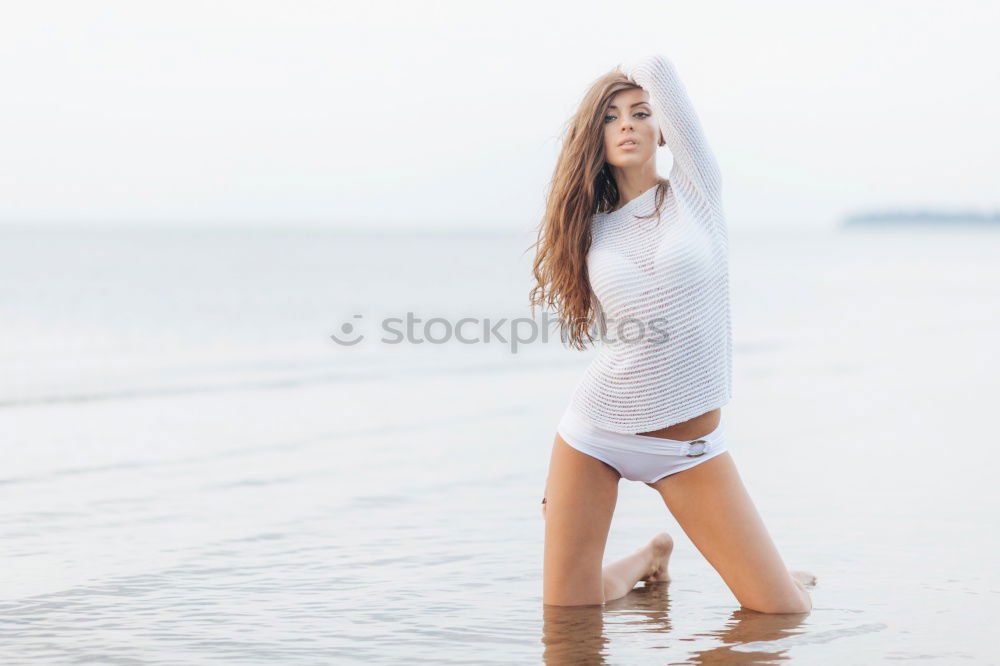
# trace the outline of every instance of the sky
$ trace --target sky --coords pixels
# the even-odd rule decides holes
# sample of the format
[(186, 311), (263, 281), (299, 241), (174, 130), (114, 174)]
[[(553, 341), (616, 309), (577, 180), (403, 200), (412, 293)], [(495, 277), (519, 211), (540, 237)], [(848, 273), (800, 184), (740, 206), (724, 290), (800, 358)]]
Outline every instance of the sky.
[[(270, 224), (352, 229), (534, 229), (539, 222), (565, 125), (591, 82), (620, 63), (659, 52), (674, 61), (722, 169), (726, 214), (731, 228), (835, 226), (848, 213), (897, 207), (1000, 210), (1000, 39), (1000, 2), (851, 1), (663, 2), (437, 2), (69, 1), (7, 3), (0, 26), (0, 79), (5, 83), (0, 142), (0, 224)], [(659, 174), (668, 175), (671, 157), (664, 147), (657, 155)]]

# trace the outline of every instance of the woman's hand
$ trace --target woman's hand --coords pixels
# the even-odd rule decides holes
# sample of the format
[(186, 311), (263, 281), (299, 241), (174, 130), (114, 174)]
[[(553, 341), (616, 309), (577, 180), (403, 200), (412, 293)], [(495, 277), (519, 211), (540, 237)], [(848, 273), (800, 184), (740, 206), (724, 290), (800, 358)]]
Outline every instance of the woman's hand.
[(544, 520), (546, 516), (546, 511), (547, 499), (546, 501), (548, 486), (548, 479), (547, 477), (544, 491), (543, 496), (541, 503), (541, 512)]

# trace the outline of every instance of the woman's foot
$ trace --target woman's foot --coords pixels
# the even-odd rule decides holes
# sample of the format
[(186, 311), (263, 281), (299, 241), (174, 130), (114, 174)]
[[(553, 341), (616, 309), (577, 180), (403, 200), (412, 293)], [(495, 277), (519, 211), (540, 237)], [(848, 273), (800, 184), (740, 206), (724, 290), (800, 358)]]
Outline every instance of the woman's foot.
[(671, 536), (664, 532), (654, 536), (644, 548), (648, 554), (650, 564), (647, 573), (640, 580), (650, 583), (657, 582), (667, 582), (671, 579), (668, 574), (668, 563), (674, 544)]
[(788, 571), (794, 579), (806, 586), (810, 587), (815, 586), (817, 580), (816, 576), (808, 572), (795, 570), (796, 571)]

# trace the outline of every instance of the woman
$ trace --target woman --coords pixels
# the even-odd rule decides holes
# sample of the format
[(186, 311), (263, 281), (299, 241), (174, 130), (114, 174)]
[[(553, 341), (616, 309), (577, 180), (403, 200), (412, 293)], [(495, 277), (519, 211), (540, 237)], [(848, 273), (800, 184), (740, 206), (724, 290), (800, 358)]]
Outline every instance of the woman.
[[(575, 389), (556, 431), (542, 508), (545, 526), (543, 602), (554, 605), (591, 605), (622, 597), (639, 581), (668, 581), (667, 565), (673, 542), (662, 532), (628, 558), (601, 568), (620, 478), (643, 482), (656, 490), (689, 538), (718, 572), (743, 607), (767, 613), (804, 613), (813, 607), (805, 586), (815, 583), (814, 575), (787, 570), (746, 490), (726, 446), (722, 408), (732, 397), (732, 338), (729, 307), (727, 228), (723, 211), (719, 169), (686, 92), (671, 62), (659, 54), (610, 72), (591, 85), (570, 125), (556, 167), (538, 240), (531, 304), (555, 306), (574, 348), (593, 340), (591, 324), (599, 323), (602, 345)], [(655, 148), (668, 145), (674, 160), (668, 179), (658, 177)]]

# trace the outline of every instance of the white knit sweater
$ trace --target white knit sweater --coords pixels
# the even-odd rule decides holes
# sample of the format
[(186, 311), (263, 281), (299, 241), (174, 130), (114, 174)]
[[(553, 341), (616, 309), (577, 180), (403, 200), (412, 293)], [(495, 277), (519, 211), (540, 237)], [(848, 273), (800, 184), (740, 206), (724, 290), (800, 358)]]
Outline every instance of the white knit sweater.
[(651, 188), (616, 211), (592, 215), (592, 244), (586, 260), (600, 324), (607, 324), (596, 355), (573, 391), (570, 409), (595, 426), (620, 433), (636, 433), (660, 429), (695, 417), (726, 404), (732, 396), (732, 339), (729, 303), (727, 230), (721, 199), (721, 180), (718, 166), (684, 88), (671, 62), (658, 54), (621, 69), (648, 92), (655, 119), (675, 160), (660, 217), (640, 221), (634, 217), (654, 212), (657, 187)]

